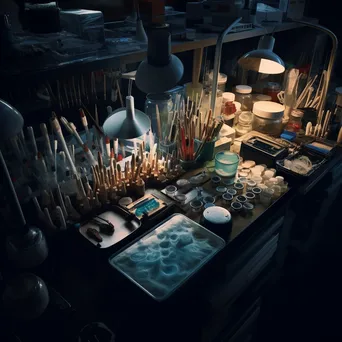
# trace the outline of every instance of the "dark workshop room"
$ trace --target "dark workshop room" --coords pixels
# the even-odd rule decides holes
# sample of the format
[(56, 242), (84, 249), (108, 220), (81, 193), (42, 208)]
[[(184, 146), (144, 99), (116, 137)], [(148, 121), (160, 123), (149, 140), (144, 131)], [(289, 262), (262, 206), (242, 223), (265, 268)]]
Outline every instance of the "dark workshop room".
[(340, 214), (342, 198), (342, 63), (338, 42), (342, 37), (336, 0), (1, 0), (0, 7), (0, 271), (0, 342), (329, 342), (342, 341), (341, 321), (342, 279), (337, 271), (342, 259), (342, 227)]

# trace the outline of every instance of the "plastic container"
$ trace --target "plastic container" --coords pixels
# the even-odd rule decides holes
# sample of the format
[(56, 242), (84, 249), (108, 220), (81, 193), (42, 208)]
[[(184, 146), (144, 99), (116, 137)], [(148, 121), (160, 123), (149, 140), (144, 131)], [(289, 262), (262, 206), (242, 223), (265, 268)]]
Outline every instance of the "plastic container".
[[(219, 73), (218, 78), (218, 84), (217, 88), (223, 92), (225, 92), (225, 88), (227, 80), (227, 75), (223, 73)], [(213, 71), (211, 71), (208, 76), (208, 81), (210, 86), (212, 86), (213, 82)]]
[(216, 186), (216, 191), (217, 193), (222, 195), (222, 194), (226, 193), (228, 189), (226, 188), (228, 187), (222, 186), (218, 186), (217, 188)]
[(253, 106), (253, 112), (254, 116), (252, 126), (253, 130), (276, 137), (279, 137), (283, 129), (282, 119), (284, 114), (284, 106), (280, 104), (274, 102), (266, 101), (256, 102)]
[(243, 205), (239, 202), (232, 202), (230, 208), (230, 209), (233, 214), (237, 214), (241, 212), (243, 207)]
[(243, 212), (245, 216), (251, 216), (253, 213), (254, 205), (251, 203), (247, 202), (243, 204)]
[(190, 207), (191, 207), (193, 212), (199, 212), (201, 209), (203, 205), (203, 202), (199, 200), (196, 199), (190, 202)]
[(215, 155), (215, 171), (220, 177), (224, 177), (225, 179), (225, 184), (233, 184), (236, 175), (237, 169), (239, 162), (239, 157), (237, 154), (227, 151), (223, 151), (218, 153)]
[(228, 189), (227, 192), (228, 193), (232, 195), (232, 196), (236, 196), (237, 194), (237, 190), (233, 189)]
[(230, 212), (226, 209), (218, 206), (208, 208), (203, 211), (203, 225), (215, 233), (224, 238), (228, 236), (231, 230), (231, 216)]
[(217, 176), (213, 176), (211, 179), (211, 184), (214, 189), (215, 187), (216, 189), (217, 185), (218, 187), (221, 181), (221, 177)]
[(255, 195), (254, 193), (250, 191), (251, 192), (246, 192), (245, 197), (246, 197), (248, 202), (253, 203), (255, 203)]
[(223, 201), (224, 200), (226, 204), (231, 204), (231, 203), (233, 199), (233, 195), (231, 195), (231, 194), (227, 192), (228, 193), (224, 193), (222, 196)]
[(251, 112), (247, 111), (242, 111), (238, 118), (238, 122), (235, 128), (236, 132), (236, 136), (239, 137), (252, 131), (253, 114)]
[(247, 202), (247, 200), (246, 196), (242, 195), (240, 195), (236, 197), (236, 201), (242, 204)]
[(268, 207), (272, 202), (272, 198), (274, 194), (274, 190), (269, 188), (266, 188), (261, 191), (260, 197), (260, 201), (264, 206)]
[(234, 184), (234, 189), (237, 193), (238, 194), (242, 194), (244, 190), (244, 185), (241, 183), (238, 182)]
[(288, 122), (286, 128), (287, 131), (295, 132), (299, 132), (302, 127), (302, 119), (304, 114), (301, 110), (293, 109), (291, 112), (289, 121)]
[(241, 110), (244, 111), (251, 111), (252, 109), (253, 104), (252, 95), (252, 87), (251, 87), (247, 85), (237, 85), (235, 88), (235, 100), (240, 103), (241, 103)]
[(232, 127), (234, 125), (235, 113), (238, 111), (234, 102), (235, 98), (235, 93), (226, 92), (221, 96), (223, 97), (222, 104), (222, 114), (225, 124), (226, 124)]
[(109, 263), (126, 277), (157, 301), (162, 301), (169, 297), (172, 293), (184, 283), (226, 245), (224, 240), (185, 216), (180, 214), (175, 214), (163, 222), (154, 229), (141, 238), (135, 241), (125, 249), (110, 257)]

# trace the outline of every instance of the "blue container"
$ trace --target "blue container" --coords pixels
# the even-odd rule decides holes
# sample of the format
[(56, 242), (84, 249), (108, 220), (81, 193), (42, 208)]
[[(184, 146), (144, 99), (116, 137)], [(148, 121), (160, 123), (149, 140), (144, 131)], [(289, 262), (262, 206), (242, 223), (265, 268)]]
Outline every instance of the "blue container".
[(239, 163), (239, 156), (235, 153), (234, 153), (227, 151), (223, 151), (218, 153), (215, 155), (215, 170), (216, 174), (220, 176), (224, 181), (224, 184), (233, 184), (235, 179), (236, 174)]

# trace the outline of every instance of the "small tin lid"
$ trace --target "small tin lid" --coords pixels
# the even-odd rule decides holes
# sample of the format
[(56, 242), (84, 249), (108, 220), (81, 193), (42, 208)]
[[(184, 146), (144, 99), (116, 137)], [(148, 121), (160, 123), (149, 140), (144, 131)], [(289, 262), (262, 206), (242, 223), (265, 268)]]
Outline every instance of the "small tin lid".
[(221, 181), (221, 177), (217, 176), (213, 176), (211, 179), (211, 181), (215, 183), (219, 183)]
[(258, 195), (259, 194), (261, 193), (261, 188), (259, 187), (254, 187), (252, 190), (253, 193)]
[(215, 203), (215, 197), (211, 196), (204, 196), (206, 197), (202, 197), (204, 198), (202, 199), (204, 203)]
[(228, 201), (232, 201), (233, 200), (233, 196), (232, 194), (227, 192), (226, 194), (225, 192), (222, 196), (223, 199)]
[(132, 203), (133, 201), (131, 197), (122, 197), (119, 201), (119, 205), (124, 206), (126, 206)]
[(255, 198), (255, 194), (252, 192), (247, 192), (245, 195), (245, 196), (247, 199), (248, 200), (253, 200)]
[(168, 185), (165, 189), (166, 192), (169, 193), (173, 193), (177, 191), (177, 187), (173, 185)]
[(231, 208), (235, 210), (241, 210), (242, 208), (242, 204), (239, 202), (232, 202), (231, 204)]
[(224, 193), (227, 192), (227, 187), (223, 186), (218, 186), (217, 188), (216, 186), (216, 191), (220, 193)]
[(235, 88), (236, 92), (242, 94), (250, 94), (252, 91), (252, 87), (247, 85), (237, 85)]
[(256, 116), (267, 119), (278, 119), (282, 118), (285, 109), (284, 106), (278, 103), (270, 101), (259, 101), (254, 103), (253, 108), (253, 112)]
[(188, 185), (190, 182), (186, 179), (181, 179), (177, 180), (176, 184), (178, 187), (182, 187)]
[(244, 185), (241, 183), (235, 183), (234, 186), (236, 189), (240, 190), (244, 188)]
[(236, 197), (236, 200), (241, 203), (243, 203), (247, 201), (247, 199), (244, 195), (240, 195)]
[(222, 95), (224, 101), (228, 102), (232, 102), (235, 101), (235, 94), (230, 92), (224, 92)]
[(229, 223), (231, 220), (231, 216), (230, 212), (226, 209), (221, 207), (215, 206), (208, 208), (204, 210), (203, 215), (204, 219), (210, 223), (220, 225)]
[(228, 189), (227, 192), (228, 193), (232, 195), (233, 196), (235, 196), (237, 193), (238, 192), (234, 189)]
[(247, 202), (243, 204), (243, 208), (248, 211), (252, 211), (254, 209), (254, 205), (248, 202)]

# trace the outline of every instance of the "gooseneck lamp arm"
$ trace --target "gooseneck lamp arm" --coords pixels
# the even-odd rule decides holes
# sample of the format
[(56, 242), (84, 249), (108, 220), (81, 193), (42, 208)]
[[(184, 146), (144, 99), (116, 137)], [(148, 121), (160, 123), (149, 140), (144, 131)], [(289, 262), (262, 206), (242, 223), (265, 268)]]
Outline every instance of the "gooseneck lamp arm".
[(234, 27), (234, 26), (240, 22), (242, 18), (241, 17), (237, 19), (220, 34), (217, 41), (215, 51), (214, 65), (213, 74), (213, 84), (212, 88), (211, 105), (210, 107), (213, 113), (214, 113), (216, 103), (216, 99), (218, 82), (218, 78), (221, 61), (221, 57), (223, 42), (225, 37)]
[(8, 186), (11, 193), (12, 198), (16, 206), (16, 211), (19, 216), (20, 223), (22, 224), (22, 227), (26, 226), (26, 221), (21, 208), (15, 189), (13, 184), (8, 170), (2, 153), (0, 149), (0, 162), (7, 182), (7, 186)]
[(322, 100), (318, 109), (318, 118), (321, 118), (325, 107), (328, 89), (332, 72), (335, 60), (338, 47), (338, 40), (335, 34), (331, 31), (325, 27), (320, 25), (308, 22), (302, 21), (293, 20), (294, 22), (313, 28), (325, 33), (326, 34), (331, 38), (332, 42), (332, 50), (331, 50), (329, 62), (327, 70), (325, 86), (323, 90), (322, 96)]

